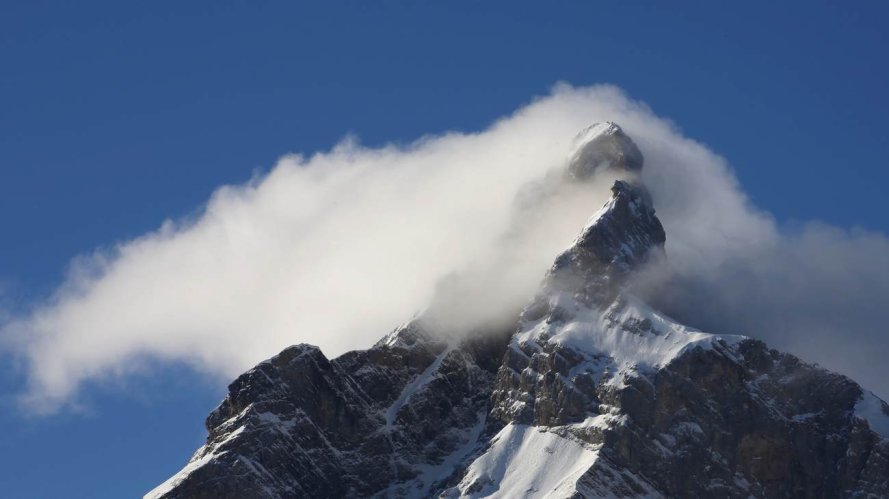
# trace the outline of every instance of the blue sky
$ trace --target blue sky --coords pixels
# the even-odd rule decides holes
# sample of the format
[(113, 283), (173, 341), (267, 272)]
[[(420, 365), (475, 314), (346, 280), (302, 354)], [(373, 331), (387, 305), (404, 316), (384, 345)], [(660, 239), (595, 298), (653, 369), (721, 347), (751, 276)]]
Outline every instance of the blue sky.
[[(271, 2), (156, 2), (139, 5), (116, 2), (5, 2), (0, 17), (0, 223), (5, 243), (0, 246), (0, 296), (5, 310), (22, 310), (55, 289), (72, 257), (155, 229), (164, 219), (192, 215), (219, 184), (246, 182), (257, 169), (269, 169), (283, 153), (327, 149), (352, 132), (366, 145), (410, 141), (424, 134), (453, 130), (479, 130), (563, 80), (578, 85), (612, 82), (675, 122), (683, 132), (727, 158), (749, 197), (783, 224), (812, 219), (889, 233), (885, 204), (889, 70), (885, 2), (799, 2), (717, 5), (713, 3), (667, 4), (564, 2), (558, 4), (341, 2), (300, 5)], [(22, 412), (15, 403), (25, 376), (19, 361), (7, 356), (0, 372), (0, 422), (6, 430), (0, 440), (0, 490), (9, 497), (129, 497), (145, 492), (181, 466), (203, 439), (202, 420), (224, 394), (224, 384), (179, 366), (166, 366), (141, 377), (87, 387), (83, 409), (42, 417)]]

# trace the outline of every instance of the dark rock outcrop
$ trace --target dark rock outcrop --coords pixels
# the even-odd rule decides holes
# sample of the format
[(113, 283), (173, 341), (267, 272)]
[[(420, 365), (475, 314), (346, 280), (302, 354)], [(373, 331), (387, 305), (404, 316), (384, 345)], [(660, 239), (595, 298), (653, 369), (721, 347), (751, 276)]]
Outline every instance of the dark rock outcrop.
[(425, 473), (425, 468), (433, 468), (450, 459), (456, 461), (468, 454), (480, 435), (488, 412), (490, 389), (508, 335), (489, 334), (470, 337), (452, 347), (428, 333), (421, 317), (394, 331), (369, 350), (351, 352), (329, 361), (317, 347), (306, 345), (292, 346), (241, 376), (230, 385), (228, 397), (207, 417), (208, 442), (193, 458), (194, 469), (157, 491), (163, 497), (366, 497), (374, 494), (397, 495), (427, 492), (434, 482), (448, 477)]

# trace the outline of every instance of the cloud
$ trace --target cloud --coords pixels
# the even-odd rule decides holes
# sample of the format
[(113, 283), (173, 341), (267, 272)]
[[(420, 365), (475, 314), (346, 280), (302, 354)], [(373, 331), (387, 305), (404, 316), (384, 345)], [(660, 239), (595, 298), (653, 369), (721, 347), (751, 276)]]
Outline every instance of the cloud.
[(616, 120), (646, 154), (644, 177), (666, 229), (670, 274), (657, 282), (671, 284), (662, 306), (692, 323), (720, 332), (749, 334), (802, 353), (806, 358), (843, 371), (888, 394), (874, 343), (884, 344), (879, 306), (889, 294), (888, 241), (883, 235), (811, 225), (781, 232), (769, 215), (751, 206), (724, 160), (703, 146), (682, 136), (676, 127), (612, 86), (576, 88), (560, 83), (551, 92), (479, 132), (426, 136), (408, 145), (366, 149), (350, 138), (327, 152), (283, 157), (269, 172), (243, 185), (219, 187), (200, 214), (186, 221), (165, 221), (157, 231), (74, 260), (67, 278), (51, 298), (7, 319), (1, 331), (7, 349), (24, 358), (29, 381), (25, 400), (33, 409), (51, 411), (73, 401), (82, 383), (124, 376), (142, 368), (144, 359), (180, 362), (227, 380), (292, 343), (318, 344), (328, 356), (368, 346), (429, 303), (433, 290), (448, 275), (495, 267), (509, 275), (474, 292), (502, 298), (477, 308), (465, 302), (467, 316), (506, 314), (530, 295), (557, 253), (568, 245), (608, 193), (604, 181), (577, 188), (553, 180), (568, 159), (573, 135), (594, 121)]
[(748, 252), (728, 255), (713, 267), (696, 266), (692, 261), (672, 257), (668, 276), (649, 291), (651, 301), (677, 319), (704, 329), (722, 332), (734, 331), (765, 340), (772, 347), (791, 352), (806, 360), (845, 374), (884, 397), (889, 395), (885, 358), (889, 355), (889, 339), (884, 310), (889, 291), (889, 240), (884, 235), (860, 230), (846, 230), (817, 223), (809, 223), (787, 229), (778, 237), (762, 241)]

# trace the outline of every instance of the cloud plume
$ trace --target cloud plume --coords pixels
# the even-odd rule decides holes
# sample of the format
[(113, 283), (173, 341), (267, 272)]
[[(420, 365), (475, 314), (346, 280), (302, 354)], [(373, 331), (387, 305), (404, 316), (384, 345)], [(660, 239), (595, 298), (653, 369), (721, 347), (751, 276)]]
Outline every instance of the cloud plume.
[[(718, 333), (740, 333), (756, 337), (853, 376), (880, 393), (889, 394), (881, 359), (888, 353), (881, 307), (889, 295), (889, 240), (881, 234), (848, 231), (815, 223), (783, 231), (768, 214), (751, 206), (723, 158), (683, 135), (675, 126), (612, 86), (576, 88), (562, 84), (479, 133), (451, 133), (424, 137), (408, 145), (365, 148), (349, 138), (328, 152), (283, 157), (270, 171), (245, 184), (218, 188), (199, 215), (189, 220), (164, 222), (157, 231), (74, 260), (69, 275), (50, 298), (6, 319), (1, 331), (7, 349), (25, 360), (28, 382), (26, 401), (37, 410), (53, 410), (72, 400), (83, 382), (125, 375), (140, 368), (140, 359), (184, 362), (203, 372), (228, 379), (288, 345), (302, 341), (319, 345), (328, 356), (368, 346), (427, 304), (437, 283), (452, 272), (470, 272), (510, 250), (509, 294), (485, 306), (504, 313), (529, 296), (556, 254), (566, 247), (607, 195), (605, 181), (583, 190), (563, 189), (533, 210), (517, 211), (522, 199), (547, 182), (567, 161), (574, 135), (592, 122), (610, 120), (619, 123), (639, 146), (646, 158), (643, 176), (667, 233), (668, 275), (658, 276), (658, 302), (677, 318)], [(515, 236), (517, 212), (524, 217), (520, 234)]]

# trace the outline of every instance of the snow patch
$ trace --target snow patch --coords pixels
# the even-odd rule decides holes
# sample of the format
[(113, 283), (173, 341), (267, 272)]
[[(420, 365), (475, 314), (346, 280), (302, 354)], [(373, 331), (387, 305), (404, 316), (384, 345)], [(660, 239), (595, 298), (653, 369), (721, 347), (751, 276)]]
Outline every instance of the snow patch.
[(511, 424), (502, 429), (493, 440), (493, 445), (471, 464), (459, 485), (443, 493), (441, 497), (456, 498), (496, 497), (555, 498), (570, 497), (576, 490), (576, 481), (598, 460), (598, 452), (581, 443), (532, 426)]
[(584, 129), (575, 136), (573, 143), (573, 147), (575, 151), (579, 149), (600, 135), (613, 135), (620, 131), (620, 127), (614, 123), (609, 121), (596, 123)]
[[(629, 296), (616, 302), (603, 312), (583, 305), (572, 296), (558, 294), (551, 298), (552, 306), (567, 310), (575, 310), (573, 317), (566, 321), (554, 321), (547, 318), (523, 326), (523, 330), (516, 334), (513, 340), (522, 344), (537, 343), (542, 336), (546, 341), (587, 354), (592, 360), (605, 356), (612, 359), (612, 365), (619, 375), (609, 379), (610, 383), (620, 385), (624, 377), (639, 371), (651, 371), (665, 366), (687, 351), (696, 348), (713, 349), (717, 344), (733, 345), (747, 338), (742, 336), (709, 334), (682, 325), (654, 310), (635, 297)], [(589, 365), (578, 366), (575, 370), (595, 372), (603, 369), (601, 363), (590, 360)]]
[(144, 495), (143, 499), (157, 499), (168, 493), (189, 477), (191, 473), (210, 462), (218, 456), (212, 452), (200, 455), (205, 449), (203, 446), (186, 465), (184, 468), (151, 491)]
[(453, 349), (453, 347), (449, 347), (439, 354), (430, 366), (422, 373), (405, 386), (397, 400), (387, 409), (385, 417), (386, 421), (385, 430), (390, 433), (398, 413), (407, 402), (411, 396), (419, 391), (436, 377), (440, 366), (443, 361)]
[(854, 408), (854, 414), (859, 418), (865, 420), (868, 424), (871, 430), (878, 434), (884, 439), (889, 439), (889, 414), (886, 413), (886, 403), (869, 391), (864, 391)]
[(197, 451), (186, 465), (177, 473), (161, 484), (144, 495), (143, 499), (156, 499), (161, 497), (171, 491), (191, 475), (196, 470), (211, 462), (216, 458), (226, 453), (227, 451), (219, 449), (245, 431), (246, 425), (237, 428), (220, 441), (208, 446), (203, 446)]

